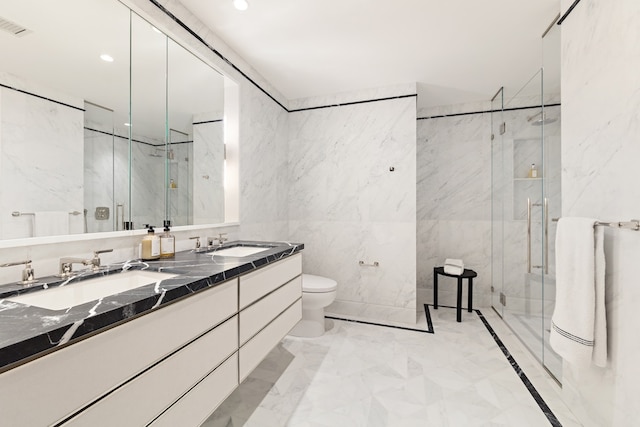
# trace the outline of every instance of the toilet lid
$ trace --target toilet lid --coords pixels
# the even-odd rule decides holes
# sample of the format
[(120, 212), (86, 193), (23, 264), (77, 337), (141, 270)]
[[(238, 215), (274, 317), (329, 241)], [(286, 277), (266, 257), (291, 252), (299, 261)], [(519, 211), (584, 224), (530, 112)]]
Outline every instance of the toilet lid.
[(336, 290), (337, 286), (337, 282), (334, 280), (325, 277), (308, 274), (302, 274), (302, 288), (303, 292), (313, 292), (317, 293), (324, 292), (330, 292)]

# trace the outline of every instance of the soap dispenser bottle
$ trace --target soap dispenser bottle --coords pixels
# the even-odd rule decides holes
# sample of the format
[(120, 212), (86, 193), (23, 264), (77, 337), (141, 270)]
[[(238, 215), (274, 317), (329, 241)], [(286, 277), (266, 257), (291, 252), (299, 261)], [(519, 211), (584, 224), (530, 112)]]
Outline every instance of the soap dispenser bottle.
[(147, 235), (142, 239), (141, 246), (141, 260), (156, 260), (160, 258), (160, 241), (159, 237), (155, 234), (153, 226), (148, 226)]
[(174, 236), (170, 232), (170, 221), (166, 220), (164, 222), (164, 233), (160, 237), (160, 258), (169, 258), (175, 256), (175, 240)]
[(532, 163), (529, 172), (529, 178), (537, 178), (538, 176), (538, 171), (536, 166), (535, 163)]

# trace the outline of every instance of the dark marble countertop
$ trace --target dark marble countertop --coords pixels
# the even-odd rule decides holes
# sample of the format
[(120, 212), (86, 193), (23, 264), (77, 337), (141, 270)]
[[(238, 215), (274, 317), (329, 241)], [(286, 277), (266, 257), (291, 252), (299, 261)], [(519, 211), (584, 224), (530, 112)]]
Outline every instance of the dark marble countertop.
[[(167, 305), (179, 299), (190, 296), (218, 284), (289, 256), (304, 249), (304, 244), (279, 242), (236, 241), (229, 242), (218, 249), (196, 253), (192, 251), (177, 252), (174, 258), (155, 261), (134, 260), (107, 265), (99, 272), (81, 272), (69, 279), (63, 279), (53, 276), (39, 278), (37, 283), (27, 286), (14, 283), (0, 286), (0, 373), (54, 350), (58, 349), (135, 317)], [(177, 274), (177, 276), (62, 310), (52, 310), (10, 301), (11, 297), (30, 292), (46, 292), (47, 288), (71, 285), (79, 281), (96, 277), (119, 274), (130, 269), (145, 270)], [(253, 255), (238, 257), (216, 255), (215, 251), (236, 246), (260, 246), (268, 249)]]

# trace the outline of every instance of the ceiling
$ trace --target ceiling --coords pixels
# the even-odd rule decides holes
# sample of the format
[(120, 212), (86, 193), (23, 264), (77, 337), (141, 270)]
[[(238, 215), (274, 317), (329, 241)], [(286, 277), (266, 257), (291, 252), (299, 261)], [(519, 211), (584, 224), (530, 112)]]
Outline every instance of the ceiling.
[(231, 0), (180, 0), (182, 4), (211, 29), (289, 100), (408, 83), (418, 83), (418, 107), (426, 107), (489, 100), (502, 85), (509, 92), (521, 87), (540, 67), (542, 59), (542, 34), (560, 11), (560, 0), (249, 0), (249, 9), (242, 13), (234, 8)]

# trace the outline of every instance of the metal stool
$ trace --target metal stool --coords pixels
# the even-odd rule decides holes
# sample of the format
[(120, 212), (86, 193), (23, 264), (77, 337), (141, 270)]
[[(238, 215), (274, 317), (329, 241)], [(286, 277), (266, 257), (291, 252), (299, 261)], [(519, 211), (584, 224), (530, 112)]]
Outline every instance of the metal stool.
[(457, 322), (461, 322), (462, 296), (462, 279), (468, 279), (468, 312), (472, 312), (472, 288), (473, 278), (477, 277), (477, 273), (470, 269), (465, 269), (461, 275), (453, 275), (444, 272), (444, 267), (434, 267), (434, 309), (438, 309), (438, 275), (457, 278)]

